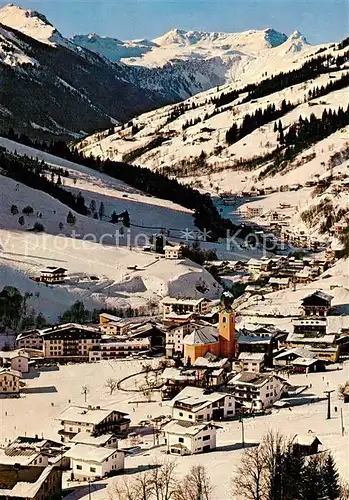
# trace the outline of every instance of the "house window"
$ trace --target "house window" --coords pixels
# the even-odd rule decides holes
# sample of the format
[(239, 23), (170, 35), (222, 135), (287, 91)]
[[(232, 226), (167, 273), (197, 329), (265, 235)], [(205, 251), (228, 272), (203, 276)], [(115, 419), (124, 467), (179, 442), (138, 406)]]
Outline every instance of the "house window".
[(82, 470), (82, 466), (81, 465), (77, 465), (76, 468), (78, 470)]
[(90, 467), (90, 472), (94, 472), (92, 473), (96, 472), (96, 468), (94, 467)]
[(210, 435), (205, 435), (207, 436), (203, 436), (203, 441), (206, 441), (210, 439)]
[(178, 443), (184, 443), (184, 438), (183, 437), (179, 437), (178, 441), (180, 442)]
[(179, 412), (179, 416), (183, 416), (183, 412)]
[(190, 414), (188, 415), (189, 419), (192, 419), (193, 418), (192, 414)]

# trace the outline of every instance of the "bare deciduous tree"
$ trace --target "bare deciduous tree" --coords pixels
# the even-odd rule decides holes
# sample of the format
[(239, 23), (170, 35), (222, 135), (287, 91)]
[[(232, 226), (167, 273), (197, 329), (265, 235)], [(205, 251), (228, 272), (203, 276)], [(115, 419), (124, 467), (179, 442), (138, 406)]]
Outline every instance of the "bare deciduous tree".
[(173, 495), (173, 500), (210, 500), (212, 492), (212, 487), (206, 469), (202, 465), (197, 465), (192, 467), (189, 472), (185, 477), (184, 480), (179, 483), (175, 489)]
[(245, 451), (242, 457), (240, 465), (237, 470), (237, 477), (234, 479), (232, 491), (234, 499), (257, 500), (262, 500), (265, 498), (264, 493), (265, 490), (264, 477), (266, 466), (264, 450), (259, 446), (250, 448)]
[(117, 380), (112, 378), (108, 378), (106, 381), (105, 386), (110, 389), (110, 394), (111, 396), (117, 387), (117, 383), (118, 384)]

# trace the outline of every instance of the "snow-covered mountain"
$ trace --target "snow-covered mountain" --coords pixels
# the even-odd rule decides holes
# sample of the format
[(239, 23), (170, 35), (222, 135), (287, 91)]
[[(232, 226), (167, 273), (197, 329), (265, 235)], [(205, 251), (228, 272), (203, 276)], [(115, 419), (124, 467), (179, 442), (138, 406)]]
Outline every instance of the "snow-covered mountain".
[(265, 62), (269, 60), (268, 67), (273, 66), (270, 61), (282, 56), (288, 64), (292, 64), (294, 57), (304, 51), (301, 57), (314, 50), (302, 35), (297, 31), (288, 37), (284, 34), (270, 28), (263, 30), (254, 30), (238, 33), (229, 33), (194, 31), (186, 31), (179, 29), (174, 29), (163, 35), (153, 40), (143, 40), (123, 41), (107, 37), (102, 37), (95, 34), (73, 36), (69, 41), (105, 57), (113, 62), (121, 62), (136, 69), (129, 72), (130, 77), (133, 82), (141, 80), (144, 86), (152, 90), (159, 90), (182, 99), (219, 85), (223, 85), (235, 80), (242, 73), (248, 71), (248, 66), (252, 63), (258, 61), (260, 69), (265, 66)]
[(135, 113), (154, 108), (174, 100), (140, 86), (138, 82), (126, 78), (124, 65), (114, 64), (92, 52), (77, 46), (60, 35), (44, 16), (34, 11), (22, 9), (12, 4), (0, 10), (0, 69), (1, 81), (0, 104), (0, 128), (5, 130), (12, 127), (18, 132), (42, 138), (63, 137), (80, 137), (95, 130), (107, 127), (118, 121), (130, 119)]

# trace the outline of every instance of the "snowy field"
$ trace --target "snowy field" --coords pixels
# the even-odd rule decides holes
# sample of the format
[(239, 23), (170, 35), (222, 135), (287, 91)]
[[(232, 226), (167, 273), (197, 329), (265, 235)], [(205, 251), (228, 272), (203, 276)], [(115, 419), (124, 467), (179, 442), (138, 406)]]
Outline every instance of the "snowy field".
[[(81, 393), (82, 385), (88, 385), (87, 404), (99, 405), (109, 408), (115, 408), (129, 413), (133, 424), (153, 416), (171, 414), (165, 401), (161, 407), (158, 394), (152, 398), (154, 402), (137, 404), (141, 396), (117, 391), (111, 396), (104, 386), (106, 379), (110, 377), (118, 379), (141, 370), (141, 363), (137, 361), (112, 361), (99, 363), (61, 366), (58, 371), (41, 372), (37, 377), (30, 375), (26, 380), (28, 392), (19, 399), (0, 399), (0, 415), (2, 423), (0, 434), (0, 442), (5, 443), (5, 439), (12, 439), (21, 434), (31, 435), (36, 434), (55, 439), (60, 425), (59, 421), (54, 420), (70, 403), (84, 405), (84, 397)], [(338, 385), (343, 383), (349, 378), (349, 362), (342, 366), (334, 366), (332, 370), (324, 373), (291, 376), (288, 381), (297, 385), (311, 385), (306, 394), (320, 399), (320, 401), (287, 409), (273, 410), (271, 415), (245, 419), (245, 440), (247, 444), (258, 443), (268, 430), (277, 430), (286, 435), (292, 437), (296, 434), (313, 434), (320, 438), (323, 450), (332, 449), (341, 474), (348, 479), (348, 439), (349, 405), (344, 405), (338, 398), (337, 393)], [(184, 475), (193, 464), (201, 464), (206, 466), (214, 488), (213, 495), (214, 500), (228, 500), (231, 482), (242, 454), (241, 443), (241, 424), (237, 421), (222, 423), (217, 436), (217, 450), (207, 454), (178, 458), (178, 475)], [(126, 457), (125, 468), (130, 472), (136, 468), (165, 458), (164, 447), (152, 450), (146, 449), (144, 453)], [(108, 496), (109, 484), (116, 479), (108, 479), (92, 485), (92, 498), (98, 500), (110, 500)], [(323, 390), (334, 389), (332, 396), (332, 420), (326, 420), (327, 403), (324, 398)], [(88, 499), (88, 488), (83, 486), (69, 496), (69, 500)], [(345, 435), (341, 436), (340, 408), (343, 409)]]

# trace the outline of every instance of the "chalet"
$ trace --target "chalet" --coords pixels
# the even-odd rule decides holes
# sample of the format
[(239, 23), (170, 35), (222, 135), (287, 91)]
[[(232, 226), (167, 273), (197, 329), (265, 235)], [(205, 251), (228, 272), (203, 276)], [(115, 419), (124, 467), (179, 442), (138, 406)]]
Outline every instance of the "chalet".
[(234, 416), (235, 412), (235, 404), (234, 397), (227, 393), (217, 392), (213, 392), (200, 388), (187, 386), (167, 404), (172, 408), (172, 418), (178, 420), (182, 420), (193, 423), (214, 420), (219, 420)]
[(273, 263), (272, 259), (270, 259), (262, 257), (263, 258), (259, 259), (251, 258), (248, 262), (248, 270), (249, 274), (254, 275), (258, 275), (263, 272), (267, 272), (271, 270), (272, 268)]
[(278, 278), (279, 277), (274, 277), (269, 279), (268, 284), (272, 287), (273, 291), (276, 291), (286, 289), (290, 287), (291, 283), (291, 281), (289, 277), (284, 277)]
[(194, 299), (174, 298), (170, 297), (166, 297), (162, 300), (163, 318), (165, 320), (174, 313), (175, 315), (179, 315), (193, 314), (200, 315), (208, 313), (211, 309), (211, 302), (204, 298)]
[(209, 422), (198, 424), (193, 424), (189, 422), (174, 420), (165, 425), (162, 430), (165, 437), (165, 440), (167, 453), (175, 455), (189, 455), (208, 452), (216, 448), (216, 432), (217, 426), (214, 424)]
[(274, 357), (274, 365), (277, 367), (283, 367), (290, 366), (292, 362), (298, 359), (317, 359), (314, 353), (306, 349), (298, 348), (289, 349), (284, 351), (280, 353)]
[(250, 205), (250, 206), (247, 205), (242, 209), (241, 214), (246, 217), (252, 218), (261, 216), (263, 212), (263, 207), (261, 206)]
[(12, 498), (16, 500), (39, 500), (43, 499), (58, 500), (62, 499), (62, 471), (60, 467), (50, 466), (46, 467), (28, 466), (22, 466), (19, 464), (9, 469), (8, 464), (0, 465), (0, 475), (1, 479), (0, 498), (5, 500)]
[(16, 371), (22, 374), (29, 372), (29, 355), (23, 350), (16, 350), (12, 351), (0, 351), (0, 367), (8, 367), (15, 371)]
[(321, 441), (317, 437), (313, 435), (300, 435), (296, 434), (292, 439), (292, 443), (294, 447), (300, 455), (307, 456), (319, 453), (318, 452), (319, 445), (322, 445)]
[(70, 459), (70, 468), (72, 469), (71, 478), (78, 481), (86, 481), (97, 480), (117, 471), (124, 469), (124, 452), (116, 449), (84, 444), (77, 444), (65, 453), (65, 456)]
[(165, 258), (168, 259), (174, 260), (175, 259), (181, 259), (183, 255), (183, 249), (182, 245), (177, 245), (173, 246), (168, 245), (164, 246)]
[(290, 348), (298, 347), (309, 350), (315, 354), (317, 359), (326, 362), (336, 362), (338, 359), (340, 351), (340, 346), (337, 341), (335, 334), (326, 334), (326, 335), (310, 337), (306, 335), (302, 334), (290, 333), (287, 337), (286, 341), (286, 345)]
[(76, 444), (80, 444), (96, 446), (102, 446), (106, 448), (112, 448), (114, 449), (118, 447), (118, 438), (114, 434), (110, 433), (102, 434), (98, 436), (93, 436), (90, 432), (82, 431), (77, 434), (71, 439), (70, 443)]
[(246, 372), (243, 371), (235, 376), (229, 381), (227, 386), (234, 397), (237, 405), (250, 410), (251, 412), (263, 410), (270, 407), (284, 395), (286, 388), (287, 382), (282, 378), (274, 374), (265, 374)]
[(143, 354), (147, 354), (151, 353), (151, 343), (149, 337), (144, 339), (125, 339), (116, 341), (112, 341), (109, 339), (102, 339), (100, 345), (93, 346), (89, 351), (89, 361), (93, 362), (118, 358)]
[(41, 335), (43, 339), (43, 352), (44, 358), (60, 361), (89, 361), (89, 351), (94, 347), (100, 344), (102, 333), (96, 328), (89, 326), (70, 323), (55, 326), (42, 330)]
[(238, 357), (238, 362), (234, 365), (238, 365), (241, 370), (251, 372), (258, 373), (263, 371), (264, 366), (265, 354), (262, 352), (254, 352), (250, 353), (246, 352), (241, 352)]
[(162, 372), (161, 378), (163, 385), (161, 389), (161, 395), (163, 400), (170, 400), (177, 394), (185, 387), (189, 385), (196, 386), (198, 383), (196, 370), (192, 368), (182, 368), (168, 367)]
[(65, 280), (67, 276), (66, 275), (67, 269), (52, 266), (48, 266), (48, 267), (41, 271), (40, 281), (41, 281), (48, 284), (55, 284), (64, 283)]
[(10, 368), (0, 368), (0, 394), (19, 394), (20, 390), (20, 385), (21, 373)]
[(17, 348), (24, 348), (41, 350), (42, 352), (43, 346), (43, 339), (40, 334), (41, 333), (37, 330), (34, 330), (30, 331), (19, 333), (16, 339), (16, 344)]
[(301, 306), (306, 316), (326, 316), (331, 306), (331, 302), (334, 297), (319, 290), (318, 290), (308, 295), (302, 299)]
[(311, 268), (309, 267), (304, 267), (303, 269), (299, 271), (294, 274), (294, 279), (296, 283), (307, 284), (311, 282), (312, 282), (312, 277)]
[(116, 435), (122, 435), (128, 432), (130, 421), (126, 413), (120, 411), (109, 409), (104, 409), (99, 406), (94, 407), (90, 405), (86, 407), (72, 405), (62, 412), (56, 420), (60, 421), (63, 428), (58, 432), (62, 437), (63, 442), (69, 442), (77, 434), (83, 431), (89, 432), (93, 436), (98, 436), (102, 434), (110, 432)]
[(165, 330), (161, 324), (154, 321), (147, 321), (140, 324), (134, 324), (131, 328), (129, 332), (128, 337), (131, 341), (149, 340), (151, 349), (157, 352), (164, 352), (165, 348), (166, 338), (166, 334)]
[(271, 335), (260, 336), (246, 332), (246, 334), (239, 334), (237, 338), (238, 352), (245, 355), (253, 353), (263, 353), (265, 366), (272, 367), (272, 358), (273, 350), (277, 347), (278, 343), (277, 338)]
[(306, 337), (313, 337), (311, 338), (320, 337), (326, 335), (327, 329), (327, 319), (324, 317), (310, 317), (308, 318), (300, 318), (293, 320), (292, 324), (294, 333), (298, 335), (303, 335)]
[(45, 467), (51, 465), (59, 466), (66, 469), (70, 462), (62, 459), (63, 454), (68, 448), (61, 443), (48, 439), (37, 437), (20, 436), (0, 451), (0, 464), (7, 464), (10, 466), (14, 466), (18, 464), (22, 466), (28, 466)]

